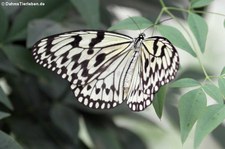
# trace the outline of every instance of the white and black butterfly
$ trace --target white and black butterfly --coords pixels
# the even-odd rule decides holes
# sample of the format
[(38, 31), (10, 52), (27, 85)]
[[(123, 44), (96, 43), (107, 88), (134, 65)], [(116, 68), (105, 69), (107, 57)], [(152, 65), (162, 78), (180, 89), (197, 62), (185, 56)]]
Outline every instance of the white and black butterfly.
[(44, 38), (37, 42), (33, 47), (33, 56), (37, 63), (57, 73), (70, 82), (72, 90), (77, 100), (90, 108), (101, 109), (108, 109), (117, 106), (125, 100), (132, 111), (141, 111), (143, 110), (152, 103), (154, 96), (161, 86), (173, 80), (179, 68), (179, 59), (178, 54), (174, 46), (165, 38), (156, 36), (145, 38), (145, 34), (141, 33), (136, 39), (125, 35), (113, 32), (97, 30), (81, 30), (79, 31), (73, 31), (55, 35)]

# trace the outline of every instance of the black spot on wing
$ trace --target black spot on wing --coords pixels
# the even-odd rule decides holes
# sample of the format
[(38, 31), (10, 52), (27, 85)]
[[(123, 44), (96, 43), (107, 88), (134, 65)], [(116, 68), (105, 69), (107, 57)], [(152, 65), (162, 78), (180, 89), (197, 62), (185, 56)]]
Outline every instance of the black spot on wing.
[(73, 73), (75, 74), (72, 74), (72, 79), (74, 80), (78, 79), (77, 74)]
[(87, 90), (90, 90), (91, 88), (91, 86), (89, 84), (87, 87)]
[(66, 74), (67, 72), (67, 70), (65, 66), (64, 66), (60, 69), (62, 70), (62, 74)]
[(106, 54), (105, 53), (101, 53), (103, 54), (99, 54), (96, 58), (96, 61), (94, 65), (95, 68), (97, 66), (105, 60)]
[(81, 54), (82, 53), (79, 53), (75, 55), (72, 57), (73, 62), (74, 61), (76, 61), (80, 58)]
[[(51, 49), (46, 49), (45, 53), (46, 51), (46, 56), (49, 55), (51, 55), (52, 54), (50, 50)], [(52, 56), (54, 56), (53, 54)]]
[(147, 68), (149, 65), (149, 60), (147, 58), (145, 61), (145, 72), (147, 72)]
[(151, 60), (151, 62), (154, 62), (155, 58), (156, 57), (152, 57)]
[(116, 90), (113, 84), (110, 88), (113, 92)]
[(82, 74), (83, 77), (87, 77), (88, 75), (88, 70), (85, 68), (84, 67)]
[(82, 39), (80, 36), (81, 35), (76, 35), (74, 36), (73, 36), (75, 40), (74, 41), (72, 45), (74, 47), (79, 47), (79, 44)]
[(111, 89), (106, 88), (105, 93), (106, 91), (107, 96), (109, 94), (110, 90)]
[(83, 81), (79, 80), (78, 79), (77, 84), (81, 84), (82, 82)]
[(163, 57), (165, 55), (165, 51), (167, 47), (166, 45), (163, 45), (162, 48), (160, 57)]
[(96, 92), (97, 95), (100, 91), (100, 88), (96, 88), (95, 92)]
[(97, 33), (97, 37), (92, 39), (90, 43), (89, 44), (90, 49), (92, 49), (97, 43), (101, 42), (104, 38), (104, 31), (98, 31)]
[(101, 89), (106, 88), (106, 84), (104, 82), (101, 87), (103, 88)]
[(92, 53), (93, 55), (94, 51), (93, 49), (89, 49), (87, 52), (87, 54), (91, 55)]
[(87, 68), (87, 66), (89, 62), (89, 60), (85, 60), (80, 63), (80, 64), (82, 68)]
[(67, 57), (68, 57), (69, 51), (66, 52), (62, 55), (63, 59), (62, 58), (61, 64), (63, 64), (69, 60)]
[(158, 40), (157, 38), (153, 44), (153, 50), (154, 54), (153, 52), (154, 56), (156, 54), (158, 49), (158, 44), (157, 46), (158, 42)]
[[(50, 58), (51, 60), (52, 61), (57, 58), (56, 57), (54, 54), (50, 56), (52, 57)], [(50, 52), (49, 56), (51, 54)]]
[(93, 38), (89, 44), (89, 51), (88, 49), (87, 54), (91, 55), (92, 54), (94, 53), (93, 48), (96, 44), (101, 42), (104, 38), (104, 31), (98, 31), (97, 34), (96, 38)]
[[(53, 45), (52, 44), (52, 40), (53, 42), (54, 38), (48, 38), (46, 45), (46, 51), (47, 51), (51, 49)], [(38, 45), (41, 41), (38, 43), (37, 43)]]

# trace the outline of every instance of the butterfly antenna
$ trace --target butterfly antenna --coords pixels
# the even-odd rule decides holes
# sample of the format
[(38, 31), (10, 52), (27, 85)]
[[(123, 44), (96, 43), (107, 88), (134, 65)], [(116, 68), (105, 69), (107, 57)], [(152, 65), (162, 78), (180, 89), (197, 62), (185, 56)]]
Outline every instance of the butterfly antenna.
[[(172, 20), (171, 16), (170, 18), (168, 18), (158, 22), (157, 24), (153, 24), (151, 25), (142, 32), (144, 32), (148, 29), (152, 27), (153, 25), (153, 29), (156, 25), (163, 24), (161, 23), (165, 22), (169, 20)], [(153, 35), (155, 30), (154, 29), (152, 34)]]
[(150, 26), (145, 29), (144, 29), (143, 33), (144, 32), (148, 29), (152, 27), (153, 26), (155, 26), (155, 24), (151, 24)]
[(169, 17), (171, 18), (167, 18), (163, 20), (158, 22), (157, 25), (162, 24), (162, 23), (173, 19), (174, 18)]
[(137, 27), (138, 28), (140, 33), (142, 32), (139, 30), (141, 30), (137, 23), (133, 18), (129, 16), (129, 17)]

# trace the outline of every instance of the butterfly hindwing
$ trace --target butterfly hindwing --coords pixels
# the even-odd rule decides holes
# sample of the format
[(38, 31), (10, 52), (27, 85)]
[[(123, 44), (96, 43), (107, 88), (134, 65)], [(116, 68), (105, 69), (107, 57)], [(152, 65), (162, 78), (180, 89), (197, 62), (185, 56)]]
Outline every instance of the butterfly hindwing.
[(100, 108), (102, 109), (114, 107), (119, 104), (122, 103), (125, 97), (123, 90), (124, 82), (124, 78), (130, 62), (130, 58), (133, 52), (134, 51), (130, 50), (133, 45), (132, 40), (130, 37), (116, 33), (100, 31), (76, 31), (55, 35), (42, 39), (33, 46), (33, 55), (37, 63), (54, 71), (70, 82), (74, 94), (78, 101), (83, 103), (83, 104), (92, 108)]
[(127, 103), (130, 109), (134, 111), (139, 111), (143, 110), (152, 103), (155, 94), (161, 86), (166, 84), (172, 80), (173, 80), (177, 72), (179, 65), (179, 59), (178, 54), (175, 48), (166, 38), (160, 37), (151, 37), (144, 40), (141, 47), (138, 59), (133, 76), (132, 81), (127, 99)]

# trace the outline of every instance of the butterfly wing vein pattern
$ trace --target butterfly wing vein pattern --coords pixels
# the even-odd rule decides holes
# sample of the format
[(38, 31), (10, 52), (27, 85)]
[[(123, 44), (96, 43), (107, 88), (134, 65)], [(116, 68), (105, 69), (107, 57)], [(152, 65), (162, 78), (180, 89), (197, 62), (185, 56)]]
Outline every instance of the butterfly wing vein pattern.
[(134, 111), (141, 111), (151, 104), (154, 94), (158, 91), (159, 87), (171, 81), (175, 76), (178, 69), (179, 61), (178, 55), (175, 48), (173, 46), (167, 39), (160, 37), (153, 37), (143, 40), (138, 52), (134, 49), (135, 45), (134, 39), (128, 36), (121, 34), (112, 32), (84, 30), (85, 31), (75, 31), (51, 36), (40, 40), (33, 47), (33, 56), (37, 63), (57, 73), (69, 81), (73, 92), (78, 101), (89, 107), (99, 109), (108, 109), (116, 106), (126, 100), (130, 109)]
[(172, 44), (165, 38), (161, 37), (151, 37), (144, 40), (140, 48), (141, 48), (140, 52), (135, 69), (132, 80), (130, 91), (127, 98), (127, 103), (130, 109), (134, 111), (141, 111), (143, 110), (152, 103), (155, 93), (157, 93), (160, 87), (168, 83), (173, 80), (176, 74), (179, 67), (179, 59), (178, 54), (176, 50)]

